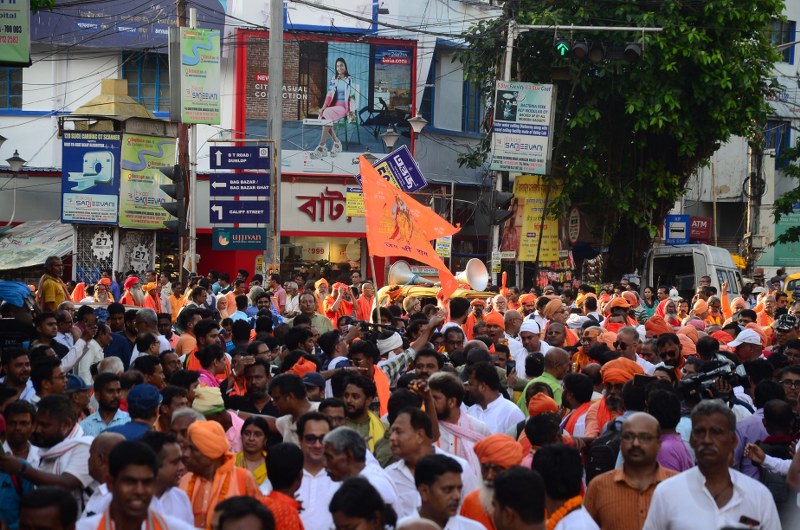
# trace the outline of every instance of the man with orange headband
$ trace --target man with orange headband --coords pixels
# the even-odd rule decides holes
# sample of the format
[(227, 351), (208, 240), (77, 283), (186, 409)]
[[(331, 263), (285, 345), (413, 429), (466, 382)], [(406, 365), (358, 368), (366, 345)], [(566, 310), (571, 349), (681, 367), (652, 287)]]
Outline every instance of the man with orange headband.
[(214, 421), (196, 421), (188, 427), (186, 466), (189, 472), (181, 478), (180, 487), (188, 495), (194, 516), (194, 526), (198, 528), (210, 528), (214, 507), (220, 502), (229, 498), (242, 495), (260, 498), (261, 494), (253, 476), (247, 469), (235, 467), (235, 456), (230, 450), (230, 446), (222, 426)]
[(314, 284), (315, 291), (314, 289), (313, 293), (317, 301), (317, 307), (321, 309), (324, 305), (324, 302), (327, 297), (329, 293), (329, 285), (328, 281), (324, 278), (319, 278)]
[(497, 474), (520, 464), (524, 456), (523, 448), (517, 441), (505, 434), (494, 434), (483, 439), (475, 445), (475, 452), (480, 463), (482, 481), (479, 489), (472, 492), (466, 496), (461, 507), (460, 515), (481, 523), (487, 530), (495, 530), (495, 526), (490, 515), (494, 496), (494, 479)]
[(463, 327), (468, 341), (474, 339), (474, 334), (473, 330), (476, 323), (484, 321), (484, 311), (487, 304), (482, 300), (476, 298), (470, 302), (470, 311), (466, 319), (466, 322)]
[(157, 313), (161, 312), (161, 306), (160, 301), (158, 298), (158, 284), (155, 282), (151, 282), (144, 285), (142, 289), (145, 295), (143, 300), (142, 307), (152, 309)]
[(534, 294), (526, 293), (527, 294), (520, 295), (518, 300), (519, 302), (519, 309), (523, 316), (527, 317), (535, 312), (536, 297)]
[(323, 306), (325, 316), (330, 319), (334, 329), (338, 329), (338, 321), (341, 316), (353, 316), (353, 304), (351, 292), (348, 286), (340, 282), (336, 282), (333, 286), (331, 293), (325, 298)]
[(625, 383), (637, 374), (644, 375), (644, 371), (636, 362), (626, 358), (620, 357), (603, 365), (601, 372), (603, 383), (605, 387), (605, 393), (604, 397), (590, 406), (586, 414), (586, 425), (585, 436), (591, 438), (597, 437), (608, 422), (620, 416), (625, 412), (622, 397), (622, 389)]

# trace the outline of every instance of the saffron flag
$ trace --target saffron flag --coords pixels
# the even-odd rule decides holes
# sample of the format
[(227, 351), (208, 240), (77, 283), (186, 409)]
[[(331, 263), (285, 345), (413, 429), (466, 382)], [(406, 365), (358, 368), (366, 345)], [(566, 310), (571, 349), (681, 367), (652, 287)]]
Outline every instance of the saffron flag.
[(360, 156), (361, 177), (364, 199), (367, 241), (370, 253), (377, 256), (403, 256), (419, 261), (437, 269), (442, 287), (441, 296), (446, 300), (458, 287), (458, 282), (432, 247), (431, 240), (455, 234), (459, 229), (453, 226), (429, 208), (424, 206), (380, 176), (373, 166)]

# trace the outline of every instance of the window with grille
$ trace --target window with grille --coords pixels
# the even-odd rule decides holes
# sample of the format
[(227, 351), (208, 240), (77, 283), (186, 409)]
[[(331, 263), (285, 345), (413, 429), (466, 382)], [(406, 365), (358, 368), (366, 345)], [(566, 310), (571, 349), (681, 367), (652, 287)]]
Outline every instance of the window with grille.
[(22, 107), (22, 68), (6, 67), (0, 67), (0, 110), (20, 110)]
[(123, 78), (127, 80), (128, 86), (128, 95), (153, 112), (168, 112), (170, 103), (169, 74), (169, 67), (168, 56), (164, 54), (141, 52), (124, 54), (123, 59)]

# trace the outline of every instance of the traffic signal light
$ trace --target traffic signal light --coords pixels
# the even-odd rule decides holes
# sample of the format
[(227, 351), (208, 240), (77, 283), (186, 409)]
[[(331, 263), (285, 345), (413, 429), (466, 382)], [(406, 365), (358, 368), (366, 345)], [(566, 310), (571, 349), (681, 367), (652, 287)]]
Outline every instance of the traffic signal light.
[(620, 46), (607, 45), (601, 41), (595, 41), (581, 40), (573, 41), (569, 39), (560, 38), (555, 41), (555, 52), (558, 57), (574, 59), (576, 61), (587, 61), (593, 64), (599, 63), (605, 60), (626, 60), (630, 62), (635, 62), (641, 60), (643, 53), (643, 48), (641, 43), (633, 42)]
[(161, 204), (162, 208), (177, 219), (173, 221), (166, 221), (164, 224), (167, 229), (175, 233), (179, 236), (183, 236), (187, 235), (186, 225), (187, 215), (185, 195), (184, 172), (179, 164), (171, 167), (162, 167), (156, 168), (173, 184), (164, 184), (160, 185), (160, 189), (167, 195), (176, 200), (173, 202), (165, 202)]
[(489, 217), (489, 221), (491, 225), (497, 225), (501, 224), (512, 216), (513, 212), (509, 208), (514, 198), (514, 194), (510, 192), (497, 191), (493, 191), (488, 213)]

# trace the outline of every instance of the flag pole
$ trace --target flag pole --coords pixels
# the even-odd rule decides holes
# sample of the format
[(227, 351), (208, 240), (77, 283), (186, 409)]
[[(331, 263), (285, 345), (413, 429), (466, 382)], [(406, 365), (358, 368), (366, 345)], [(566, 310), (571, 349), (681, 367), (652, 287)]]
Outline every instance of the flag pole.
[(377, 296), (378, 292), (377, 281), (377, 275), (375, 266), (374, 262), (374, 258), (371, 252), (369, 252), (369, 244), (368, 247), (369, 259), (372, 270), (373, 282), (373, 287), (375, 292), (374, 301), (373, 303), (375, 307), (370, 311), (369, 316), (369, 322), (373, 324), (374, 316), (374, 312), (377, 307)]

